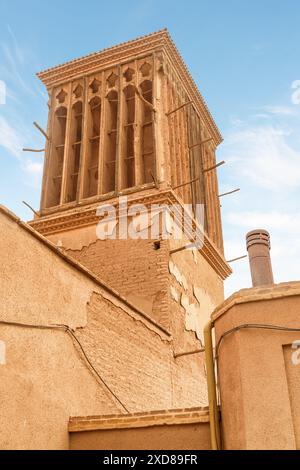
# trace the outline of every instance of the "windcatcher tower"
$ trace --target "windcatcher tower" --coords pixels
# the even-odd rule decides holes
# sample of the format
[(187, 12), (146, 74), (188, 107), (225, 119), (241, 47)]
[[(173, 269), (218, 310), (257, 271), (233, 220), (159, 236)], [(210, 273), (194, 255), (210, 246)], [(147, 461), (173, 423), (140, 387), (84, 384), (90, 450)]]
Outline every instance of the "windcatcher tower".
[[(194, 343), (194, 337), (200, 340), (202, 327), (212, 310), (223, 298), (223, 281), (231, 272), (223, 257), (223, 246), (215, 153), (216, 148), (221, 141), (221, 136), (204, 101), (186, 68), (167, 31), (164, 30), (55, 67), (37, 74), (49, 91), (49, 116), (40, 215), (31, 224), (35, 229), (60, 246), (123, 295), (141, 308), (154, 320), (171, 330), (190, 332), (188, 341)], [(99, 219), (95, 213), (100, 204), (117, 204), (119, 196), (127, 195), (129, 204), (142, 203), (149, 206), (156, 203), (205, 205), (205, 233), (204, 246), (199, 250), (176, 250), (192, 240), (141, 239), (137, 240), (97, 240), (95, 229)], [(178, 311), (178, 321), (173, 321)]]

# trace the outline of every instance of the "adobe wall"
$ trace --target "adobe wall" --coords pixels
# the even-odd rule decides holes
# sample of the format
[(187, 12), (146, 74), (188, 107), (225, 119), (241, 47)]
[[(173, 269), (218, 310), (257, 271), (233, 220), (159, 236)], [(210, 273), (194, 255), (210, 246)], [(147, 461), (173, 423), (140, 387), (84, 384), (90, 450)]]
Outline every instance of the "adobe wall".
[[(63, 449), (68, 447), (67, 423), (70, 416), (81, 416), (95, 414), (126, 413), (119, 402), (90, 369), (77, 342), (63, 329), (57, 329), (54, 325), (66, 325), (73, 330), (90, 361), (112, 391), (130, 412), (206, 405), (206, 383), (203, 369), (197, 360), (186, 357), (181, 361), (174, 358), (174, 347), (172, 336), (135, 307), (121, 298), (87, 271), (65, 256), (45, 239), (1, 208), (0, 212), (1, 272), (0, 294), (3, 308), (0, 318), (0, 367), (1, 372), (0, 393), (2, 398), (0, 406), (0, 448), (5, 449)], [(1, 321), (51, 327), (43, 329), (4, 324)]]
[[(216, 310), (212, 317), (215, 323), (216, 337), (216, 345), (225, 333), (242, 325), (255, 325), (251, 328), (244, 328), (226, 335), (222, 341), (218, 351), (218, 363), (224, 445), (225, 449), (260, 449), (264, 450), (273, 449), (283, 450), (292, 449), (300, 449), (300, 422), (299, 391), (300, 375), (300, 332), (285, 330), (289, 328), (300, 329), (299, 320), (300, 298), (300, 282), (292, 282), (261, 288), (245, 289), (235, 294)], [(272, 325), (282, 329), (273, 329)]]

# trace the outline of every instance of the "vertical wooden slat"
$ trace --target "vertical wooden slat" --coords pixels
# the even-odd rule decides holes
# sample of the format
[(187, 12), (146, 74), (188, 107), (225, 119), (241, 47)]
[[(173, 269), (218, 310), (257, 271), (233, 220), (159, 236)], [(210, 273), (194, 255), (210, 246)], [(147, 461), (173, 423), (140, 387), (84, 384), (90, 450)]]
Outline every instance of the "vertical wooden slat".
[[(160, 134), (161, 141), (161, 145), (158, 150), (159, 152), (163, 151), (165, 162), (166, 169), (165, 176), (165, 181), (172, 183), (172, 177), (173, 179), (171, 164), (171, 157), (170, 138), (171, 140), (169, 125), (169, 120), (166, 114), (170, 108), (169, 107), (168, 79), (166, 73), (166, 69), (164, 69), (163, 74), (160, 78), (161, 87), (160, 104), (160, 118), (158, 117), (157, 127)], [(157, 162), (158, 160), (158, 154), (157, 156)]]
[[(195, 147), (194, 150), (196, 169), (196, 176), (200, 178), (195, 185), (196, 191), (196, 195), (197, 203), (206, 205), (205, 188), (205, 183), (203, 169), (204, 169), (203, 158), (203, 148), (201, 144), (201, 146)], [(201, 121), (198, 115), (193, 108), (193, 112), (195, 131), (195, 137), (194, 144), (198, 143), (202, 141), (201, 126)], [(206, 212), (206, 206), (205, 208), (205, 214)]]
[[(184, 183), (190, 181), (191, 177), (189, 169), (189, 157), (187, 139), (187, 131), (186, 112), (186, 108), (182, 108), (179, 112), (180, 137), (180, 150), (182, 166), (182, 178)], [(191, 203), (191, 195), (190, 184), (188, 184), (183, 187), (183, 197), (185, 203)], [(183, 94), (179, 90), (180, 99), (181, 103), (188, 101)]]
[[(187, 144), (189, 148), (195, 143), (195, 125), (193, 112), (193, 108), (189, 105), (186, 110), (187, 135)], [(192, 180), (196, 178), (197, 176), (195, 160), (195, 154), (193, 148), (189, 150), (189, 165), (190, 179)], [(193, 182), (190, 186), (191, 190), (191, 202), (193, 206), (193, 210), (195, 211), (196, 203), (197, 199), (196, 195), (197, 187), (197, 182)]]
[[(164, 151), (163, 147), (159, 143), (159, 133), (158, 124), (162, 125), (161, 116), (162, 118), (161, 108), (157, 116), (157, 112), (152, 111), (152, 118), (153, 122), (152, 126), (153, 132), (153, 156), (155, 164), (154, 167), (154, 175), (155, 180), (159, 183), (163, 178), (162, 172), (163, 172), (165, 162), (164, 161)], [(160, 101), (158, 98), (159, 92), (158, 73), (156, 65), (156, 57), (154, 52), (152, 55), (152, 102), (154, 109), (158, 110), (158, 104)]]
[(62, 181), (61, 186), (60, 205), (64, 204), (66, 197), (67, 186), (68, 176), (69, 161), (70, 151), (70, 136), (72, 117), (71, 107), (72, 105), (72, 84), (71, 81), (68, 85), (68, 99), (67, 112), (66, 133), (64, 151), (63, 164)]
[[(205, 206), (206, 220), (205, 231), (207, 232), (208, 236), (211, 236), (212, 226), (211, 209), (210, 194), (210, 190), (209, 177), (207, 177), (208, 173), (205, 173), (203, 181), (204, 194), (205, 200)], [(200, 148), (200, 159), (204, 168), (207, 168), (207, 161), (206, 156), (203, 145), (201, 145)], [(203, 125), (200, 117), (199, 119), (199, 134), (200, 142), (205, 139), (204, 138), (204, 132)]]
[(116, 183), (116, 193), (119, 194), (121, 186), (121, 170), (123, 146), (123, 124), (124, 102), (123, 92), (122, 88), (123, 84), (121, 73), (121, 66), (118, 67), (119, 73), (119, 77), (118, 108), (117, 131), (117, 141), (116, 148), (117, 146), (116, 155), (116, 167), (115, 165), (116, 175), (115, 179)]
[(49, 169), (51, 163), (52, 141), (53, 118), (55, 110), (55, 91), (52, 87), (50, 94), (50, 107), (48, 117), (47, 130), (47, 134), (49, 137), (49, 141), (47, 138), (45, 145), (44, 164), (43, 173), (42, 186), (42, 190), (40, 204), (40, 210), (41, 212), (46, 208), (47, 204), (48, 192), (50, 173)]
[(82, 145), (81, 162), (79, 174), (79, 188), (78, 201), (82, 200), (84, 197), (85, 188), (87, 183), (88, 163), (89, 142), (88, 137), (89, 139), (89, 130), (90, 122), (89, 103), (88, 96), (89, 82), (88, 77), (85, 77), (84, 82), (84, 86), (83, 101), (84, 99), (83, 108), (83, 126)]
[[(212, 183), (212, 172), (208, 172), (204, 174), (205, 190), (205, 194), (207, 213), (207, 233), (214, 243), (218, 242), (217, 241), (217, 230), (215, 214), (215, 205), (219, 203), (216, 199), (217, 195), (215, 193)], [(202, 146), (202, 159), (204, 168), (207, 168), (213, 165), (213, 163), (207, 150), (207, 143)], [(202, 141), (207, 137), (204, 133), (204, 126), (201, 120), (201, 131)]]
[[(185, 139), (186, 159), (187, 159), (186, 164), (186, 169), (188, 177), (188, 181), (192, 179), (191, 174), (192, 174), (191, 169), (191, 156), (189, 148), (189, 129), (188, 112), (190, 105), (184, 109), (184, 117), (185, 135)], [(188, 186), (188, 203), (192, 205), (193, 205), (193, 197), (192, 193), (193, 191), (192, 184), (191, 184), (189, 185)], [(186, 96), (185, 99), (187, 99)]]
[[(211, 237), (214, 243), (217, 244), (217, 229), (215, 213), (216, 207), (216, 195), (214, 191), (213, 182), (213, 171), (206, 173), (208, 182), (209, 190), (209, 200), (210, 204), (211, 220), (211, 227), (210, 229)], [(214, 164), (211, 158), (211, 156), (207, 145), (205, 150), (206, 156), (206, 164), (208, 168)]]
[[(170, 157), (171, 177), (171, 181), (172, 187), (178, 186), (177, 167), (176, 155), (175, 144), (175, 140), (174, 121), (174, 117), (175, 116), (171, 115), (167, 117), (168, 122), (169, 134)], [(170, 77), (169, 77), (167, 89), (168, 93), (168, 111), (172, 110), (174, 106), (173, 94), (172, 85)]]
[[(174, 180), (175, 186), (179, 185), (180, 183), (180, 175), (178, 174), (177, 161), (177, 157), (176, 150), (177, 152), (176, 139), (175, 118), (175, 114), (173, 114), (167, 118), (169, 118), (169, 124), (172, 135), (172, 163), (174, 176)], [(173, 82), (170, 81), (170, 110), (171, 110), (176, 107), (175, 103), (175, 100), (173, 86)]]
[[(183, 138), (182, 116), (184, 111), (185, 110), (181, 109), (176, 112), (176, 113), (178, 121), (178, 134), (177, 132), (178, 140), (178, 147), (180, 163), (180, 167), (182, 183), (186, 183), (189, 179), (186, 174), (185, 169), (185, 152)], [(180, 91), (180, 86), (178, 83), (176, 88), (178, 99), (178, 106), (180, 106), (183, 102), (182, 97)], [(187, 203), (186, 196), (188, 185), (186, 185), (182, 187), (182, 200)]]
[[(174, 126), (175, 142), (175, 146), (176, 164), (177, 180), (179, 185), (185, 182), (183, 180), (182, 163), (181, 159), (180, 138), (180, 127), (179, 123), (178, 112), (173, 113), (174, 119)], [(179, 99), (177, 91), (176, 83), (174, 83), (173, 92), (173, 98), (174, 96), (173, 103), (175, 109), (182, 104)], [(178, 193), (181, 199), (184, 200), (184, 187), (180, 187), (178, 190)]]
[(104, 193), (103, 186), (104, 188), (104, 184), (103, 180), (105, 176), (105, 165), (104, 161), (105, 143), (105, 132), (107, 127), (106, 124), (106, 105), (107, 105), (105, 97), (106, 93), (105, 84), (105, 75), (102, 71), (101, 78), (101, 106), (100, 129), (99, 148), (99, 152), (98, 175), (98, 183), (97, 194), (99, 195)]
[[(141, 100), (135, 92), (135, 105), (134, 130), (134, 157), (135, 179), (135, 185), (140, 185), (142, 182), (142, 170), (141, 172), (142, 164), (142, 147), (141, 143), (142, 139), (142, 131), (141, 127), (142, 123), (142, 115), (141, 117), (142, 109), (142, 105)], [(137, 88), (139, 88), (139, 80), (140, 82), (138, 63), (136, 60), (134, 65), (135, 71), (135, 79), (134, 83)]]
[(83, 166), (82, 162), (83, 158), (83, 141), (85, 137), (84, 126), (86, 119), (86, 115), (87, 117), (85, 106), (86, 108), (86, 78), (84, 78), (82, 84), (83, 88), (82, 101), (82, 118), (81, 116), (82, 122), (81, 142), (80, 151), (79, 166), (77, 184), (76, 198), (76, 202), (78, 203), (80, 199), (81, 185), (81, 175)]
[(168, 112), (169, 108), (167, 88), (167, 80), (163, 65), (164, 58), (161, 51), (158, 51), (154, 56), (153, 97), (153, 105), (156, 110), (153, 117), (154, 121), (154, 133), (156, 180), (159, 182), (171, 182), (172, 178), (170, 164), (170, 131), (168, 122), (169, 120), (165, 113)]
[(106, 73), (102, 71), (102, 78), (101, 101), (101, 115), (99, 147), (99, 177), (98, 184), (99, 182), (98, 193), (103, 195), (106, 191), (104, 189), (104, 179), (106, 175), (106, 163), (105, 159), (108, 143), (108, 131), (110, 131), (108, 124), (108, 113), (109, 105), (107, 96), (108, 92), (106, 85)]
[[(219, 193), (218, 186), (217, 169), (207, 173), (209, 173), (210, 187), (211, 191), (210, 195), (210, 199), (212, 206), (212, 221), (214, 229), (213, 234), (213, 240), (218, 248), (223, 253), (224, 249), (222, 232), (221, 215), (220, 203), (218, 195)], [(214, 147), (210, 143), (207, 150), (209, 156), (208, 163), (210, 167), (216, 164), (215, 151)]]

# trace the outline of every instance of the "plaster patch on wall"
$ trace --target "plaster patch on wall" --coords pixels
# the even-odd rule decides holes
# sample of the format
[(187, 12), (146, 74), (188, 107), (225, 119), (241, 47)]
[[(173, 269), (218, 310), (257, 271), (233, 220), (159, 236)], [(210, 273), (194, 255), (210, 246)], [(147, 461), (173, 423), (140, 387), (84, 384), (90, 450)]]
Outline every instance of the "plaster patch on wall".
[(0, 340), (0, 365), (5, 365), (6, 363), (6, 346), (5, 342)]
[(205, 293), (204, 289), (199, 288), (195, 286), (193, 286), (193, 292), (195, 297), (199, 303), (201, 302), (202, 298)]
[(175, 265), (170, 259), (169, 264), (169, 269), (171, 274), (173, 274), (175, 271), (176, 266)]
[(173, 275), (176, 280), (185, 290), (186, 292), (188, 289), (188, 284), (186, 279), (184, 275), (182, 275), (180, 271), (176, 265), (171, 261), (169, 261), (169, 272)]
[(209, 319), (210, 315), (212, 314), (216, 307), (215, 303), (212, 300), (210, 296), (206, 291), (205, 289), (197, 287), (198, 286), (193, 286), (193, 291), (194, 295), (198, 302), (201, 306), (201, 311), (205, 314), (207, 315), (207, 319)]
[(188, 289), (188, 283), (186, 278), (184, 278), (186, 277), (182, 275), (181, 277), (182, 279), (182, 285), (186, 292)]
[(175, 288), (176, 287), (171, 286), (170, 289), (171, 296), (173, 299), (174, 300), (177, 302), (179, 302), (179, 294)]
[(73, 231), (60, 233), (52, 235), (48, 237), (57, 247), (62, 248), (73, 251), (80, 251), (84, 248), (89, 247), (97, 242), (96, 229), (96, 225), (91, 225), (93, 226), (84, 227)]
[(186, 316), (185, 317), (185, 327), (187, 331), (194, 331), (197, 337), (201, 342), (203, 346), (204, 343), (203, 332), (204, 324), (201, 323), (200, 304), (190, 304), (189, 299), (184, 293), (181, 297), (181, 304), (185, 311)]
[(203, 333), (205, 324), (208, 322), (209, 318), (215, 307), (207, 293), (202, 289), (194, 287), (194, 293), (197, 292), (197, 297), (198, 302), (190, 304), (189, 299), (185, 294), (182, 295), (181, 300), (181, 304), (185, 311), (186, 315), (185, 322), (185, 326), (188, 331), (194, 331), (197, 337), (201, 342), (204, 346), (204, 338)]
[(195, 264), (198, 264), (198, 260), (197, 255), (198, 257), (197, 253), (198, 253), (196, 248), (192, 248), (192, 253)]
[(181, 299), (181, 304), (184, 309), (187, 310), (190, 304), (189, 302), (189, 298), (186, 295), (182, 294)]

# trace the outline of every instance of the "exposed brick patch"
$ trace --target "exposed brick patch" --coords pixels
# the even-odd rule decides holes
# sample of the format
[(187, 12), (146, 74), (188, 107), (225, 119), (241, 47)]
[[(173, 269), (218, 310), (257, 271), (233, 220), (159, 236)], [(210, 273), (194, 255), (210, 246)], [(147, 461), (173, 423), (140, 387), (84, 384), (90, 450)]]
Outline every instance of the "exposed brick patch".
[(196, 407), (190, 408), (168, 410), (154, 411), (143, 413), (133, 413), (129, 415), (114, 415), (82, 417), (76, 417), (70, 418), (69, 425), (69, 432), (75, 432), (110, 429), (117, 429), (145, 427), (164, 425), (188, 424), (195, 423), (202, 423), (209, 422), (209, 412), (207, 407)]
[(68, 250), (67, 253), (89, 269), (128, 299), (151, 315), (155, 321), (167, 328), (170, 326), (168, 284), (169, 279), (168, 268), (168, 254), (169, 250), (167, 241), (161, 242), (161, 246), (160, 250), (155, 250), (153, 246), (153, 240), (130, 240), (107, 240), (103, 241), (99, 240), (87, 247), (85, 247), (80, 251), (76, 251)]

